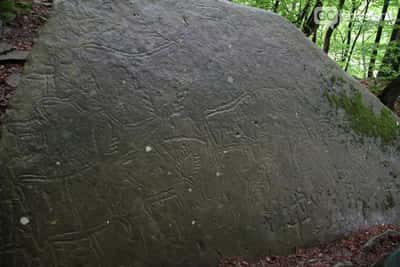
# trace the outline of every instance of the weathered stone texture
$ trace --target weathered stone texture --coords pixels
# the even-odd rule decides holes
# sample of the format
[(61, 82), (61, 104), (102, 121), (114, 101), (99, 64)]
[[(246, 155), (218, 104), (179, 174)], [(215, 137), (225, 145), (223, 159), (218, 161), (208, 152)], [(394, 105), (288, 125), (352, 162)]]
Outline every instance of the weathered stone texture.
[(346, 115), (332, 107), (324, 94), (328, 91), (362, 90), (366, 101), (378, 110), (382, 107), (377, 100), (346, 75), (299, 31), (282, 18), (271, 13), (214, 0), (139, 0), (133, 1), (70, 0), (56, 2), (54, 11), (31, 55), (2, 132), (0, 152), (0, 266), (134, 266), (213, 266), (220, 255), (241, 255), (256, 256), (270, 252), (285, 253), (296, 247), (329, 240), (354, 229), (376, 223), (399, 222), (398, 190), (400, 175), (399, 157), (395, 146), (381, 146), (378, 141), (357, 136), (348, 126)]

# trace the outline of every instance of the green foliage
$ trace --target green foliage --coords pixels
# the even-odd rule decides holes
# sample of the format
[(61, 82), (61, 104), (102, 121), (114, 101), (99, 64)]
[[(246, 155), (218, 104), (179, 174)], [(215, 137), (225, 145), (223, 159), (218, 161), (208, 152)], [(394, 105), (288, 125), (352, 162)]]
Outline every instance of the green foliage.
[(330, 102), (338, 108), (343, 108), (350, 117), (350, 124), (353, 130), (357, 133), (364, 136), (381, 138), (383, 142), (387, 144), (392, 142), (399, 136), (400, 132), (397, 122), (391, 111), (384, 107), (381, 111), (379, 115), (375, 114), (371, 107), (366, 106), (360, 93), (356, 93), (355, 95), (351, 96), (344, 94), (337, 95), (332, 93), (328, 93), (327, 96)]
[(381, 93), (383, 88), (377, 85), (378, 84), (373, 84), (372, 86), (371, 84), (369, 88), (372, 93), (377, 96)]
[(16, 16), (29, 10), (32, 9), (32, 4), (29, 2), (22, 0), (0, 0), (0, 20), (5, 22), (8, 23), (15, 19)]
[[(342, 12), (340, 23), (334, 32), (330, 41), (330, 45), (329, 56), (333, 59), (350, 74), (359, 78), (366, 78), (370, 60), (375, 46), (377, 48), (376, 63), (374, 67), (374, 74), (377, 75), (378, 71), (384, 71), (389, 73), (391, 77), (396, 77), (399, 73), (398, 69), (393, 70), (387, 68), (383, 62), (383, 58), (388, 47), (391, 35), (395, 26), (396, 16), (399, 10), (400, 0), (395, 1), (391, 0), (389, 7), (383, 26), (383, 30), (381, 40), (378, 45), (374, 42), (378, 27), (384, 0), (370, 0), (370, 4), (367, 6), (367, 0), (346, 0)], [(313, 18), (314, 8), (318, 0), (233, 0), (234, 2), (247, 5), (274, 11), (287, 19), (299, 28), (304, 31), (304, 26), (308, 18)], [(319, 25), (316, 34), (315, 43), (322, 48), (324, 44), (324, 39), (329, 23)], [(339, 0), (321, 0), (322, 8), (337, 8), (339, 4)]]
[(6, 22), (10, 21), (14, 19), (16, 15), (15, 11), (16, 7), (15, 2), (11, 0), (0, 0), (0, 18), (1, 20)]

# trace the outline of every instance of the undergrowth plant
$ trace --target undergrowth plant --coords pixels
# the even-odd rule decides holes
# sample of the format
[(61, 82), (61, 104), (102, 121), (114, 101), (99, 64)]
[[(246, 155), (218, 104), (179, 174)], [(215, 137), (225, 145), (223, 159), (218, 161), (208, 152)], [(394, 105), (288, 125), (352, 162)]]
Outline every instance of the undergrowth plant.
[(8, 23), (15, 19), (16, 16), (29, 10), (32, 9), (32, 3), (28, 1), (24, 0), (0, 0), (0, 20), (5, 23)]

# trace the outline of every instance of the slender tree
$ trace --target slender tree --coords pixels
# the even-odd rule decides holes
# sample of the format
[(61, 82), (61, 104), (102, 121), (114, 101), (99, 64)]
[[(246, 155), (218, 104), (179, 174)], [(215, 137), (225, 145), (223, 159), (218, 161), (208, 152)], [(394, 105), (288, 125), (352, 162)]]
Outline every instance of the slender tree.
[(319, 25), (319, 24), (316, 23), (314, 15), (317, 9), (319, 9), (323, 7), (323, 3), (322, 0), (318, 0), (316, 1), (311, 13), (304, 24), (302, 30), (307, 37), (313, 36), (313, 40), (314, 42), (316, 41), (316, 37)]
[(378, 52), (378, 50), (381, 39), (384, 26), (384, 23), (389, 5), (390, 1), (391, 0), (384, 0), (384, 1), (381, 14), (379, 23), (373, 48), (371, 55), (370, 60), (368, 67), (368, 73), (367, 75), (369, 78), (373, 76), (373, 72), (375, 68), (376, 59)]
[[(386, 22), (387, 13), (399, 9), (394, 5), (394, 1), (386, 0), (273, 0), (228, 0), (235, 2), (253, 6), (273, 11), (284, 17), (290, 21), (303, 31), (305, 35), (318, 45), (327, 53), (337, 61), (345, 70), (350, 72), (350, 74), (361, 77), (374, 76), (379, 69), (378, 77), (387, 78), (391, 79), (399, 73), (400, 55), (400, 11), (392, 32), (392, 26)], [(322, 27), (315, 18), (315, 14), (318, 9), (335, 5), (340, 13), (335, 19), (330, 22), (330, 27)], [(375, 24), (368, 19), (371, 17), (377, 17), (380, 22)], [(381, 52), (384, 52), (381, 63), (377, 55), (381, 56)], [(389, 44), (384, 42), (391, 37)], [(347, 13), (350, 16), (342, 16)]]
[(355, 47), (360, 36), (364, 29), (367, 18), (367, 16), (369, 9), (371, 1), (372, 0), (367, 0), (366, 3), (364, 10), (363, 18), (358, 30), (358, 31), (354, 39), (349, 52), (348, 53), (347, 59), (345, 67), (345, 71), (348, 71), (348, 69), (350, 65), (351, 59), (353, 55)]
[(393, 26), (393, 30), (392, 31), (390, 40), (384, 56), (380, 70), (377, 77), (386, 79), (388, 78), (392, 78), (393, 74), (399, 73), (400, 69), (400, 31), (400, 8), (399, 6), (396, 20)]
[(309, 12), (310, 7), (311, 3), (311, 1), (309, 0), (307, 1), (306, 2), (306, 3), (304, 7), (301, 11), (297, 20), (297, 24), (298, 26), (302, 26), (306, 17)]
[(273, 9), (273, 12), (277, 13), (280, 3), (280, 0), (276, 0), (275, 2), (272, 11)]
[(346, 0), (339, 0), (338, 15), (337, 13), (334, 19), (328, 28), (324, 38), (323, 51), (328, 54), (329, 52), (331, 40), (332, 35), (336, 28), (339, 26), (341, 18), (341, 12), (342, 12), (345, 1)]
[(351, 3), (351, 11), (349, 20), (347, 28), (347, 32), (346, 36), (345, 45), (343, 52), (342, 59), (341, 57), (341, 62), (345, 62), (347, 58), (350, 48), (351, 44), (352, 34), (354, 22), (355, 14), (359, 6), (356, 0), (352, 0)]

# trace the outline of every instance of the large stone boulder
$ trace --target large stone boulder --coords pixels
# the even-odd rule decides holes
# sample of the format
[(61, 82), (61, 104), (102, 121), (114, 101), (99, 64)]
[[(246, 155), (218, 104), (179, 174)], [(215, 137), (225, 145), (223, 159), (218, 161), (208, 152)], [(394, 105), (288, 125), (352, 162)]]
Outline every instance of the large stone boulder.
[[(358, 117), (350, 112), (379, 111), (382, 107), (378, 100), (350, 78), (292, 25), (276, 14), (215, 0), (85, 0), (59, 0), (31, 55), (2, 131), (0, 150), (0, 261), (2, 266), (213, 266), (220, 256), (240, 255), (256, 256), (268, 253), (286, 253), (297, 247), (330, 240), (352, 230), (377, 223), (399, 223), (400, 171), (399, 155), (393, 130), (394, 119), (384, 111), (384, 129), (392, 132), (378, 134), (368, 126), (370, 113)], [(366, 104), (359, 110), (351, 108), (361, 101)]]

